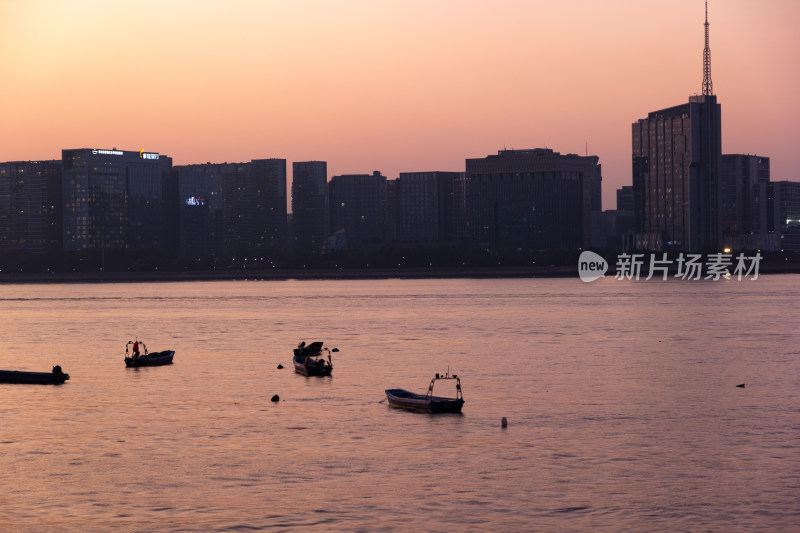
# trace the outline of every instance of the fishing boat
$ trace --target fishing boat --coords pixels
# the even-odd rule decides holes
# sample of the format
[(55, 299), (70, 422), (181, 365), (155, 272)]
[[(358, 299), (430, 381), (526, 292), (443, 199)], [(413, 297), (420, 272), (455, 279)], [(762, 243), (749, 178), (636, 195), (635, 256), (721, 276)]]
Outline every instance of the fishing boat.
[(140, 341), (136, 340), (130, 341), (126, 344), (125, 357), (125, 361), (126, 367), (156, 366), (172, 364), (175, 351), (169, 350), (149, 353), (144, 343)]
[(61, 366), (57, 365), (53, 367), (52, 372), (40, 372), (18, 371), (0, 370), (0, 383), (42, 384), (62, 384), (71, 377), (62, 371)]
[[(437, 373), (430, 383), (427, 394), (421, 394), (415, 393), (402, 389), (389, 389), (385, 391), (389, 405), (395, 407), (434, 413), (449, 412), (460, 413), (464, 402), (461, 387), (460, 378), (456, 375), (449, 376), (449, 371), (444, 376)], [(433, 391), (435, 383), (440, 380), (455, 380), (456, 384), (456, 396), (453, 398), (434, 396)]]
[[(313, 342), (307, 345), (302, 341), (294, 351), (293, 362), (296, 372), (308, 376), (331, 376), (332, 368), (331, 352), (339, 352), (338, 348), (329, 349), (323, 346), (324, 342)], [(327, 352), (327, 360), (326, 360), (322, 352)]]

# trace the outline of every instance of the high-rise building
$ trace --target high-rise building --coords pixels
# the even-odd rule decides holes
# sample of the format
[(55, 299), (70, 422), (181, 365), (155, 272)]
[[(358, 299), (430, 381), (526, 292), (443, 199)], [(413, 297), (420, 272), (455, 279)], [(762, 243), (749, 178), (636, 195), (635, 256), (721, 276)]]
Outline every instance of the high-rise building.
[(239, 220), (246, 221), (244, 231), (247, 236), (245, 240), (247, 246), (255, 252), (265, 252), (282, 250), (286, 248), (287, 225), (286, 168), (286, 159), (252, 159), (246, 174), (246, 181), (244, 185), (245, 196), (243, 204), (246, 208), (246, 215)]
[(616, 210), (633, 213), (634, 209), (634, 195), (633, 186), (621, 186), (617, 191), (617, 203)]
[(174, 203), (164, 197), (168, 192), (172, 159), (154, 152), (95, 149), (83, 149), (62, 150), (63, 178), (63, 246), (65, 250), (112, 248), (155, 249), (168, 247), (170, 240), (169, 233), (175, 228), (165, 222), (165, 209)]
[(331, 178), (329, 185), (330, 228), (332, 232), (338, 232), (343, 230), (348, 246), (353, 249), (361, 249), (386, 243), (387, 227), (387, 179), (380, 172), (376, 171), (371, 174), (340, 175)]
[(438, 185), (436, 177), (433, 173), (400, 173), (399, 177), (395, 182), (395, 192), (397, 236), (397, 241), (409, 243), (425, 243), (438, 242), (440, 238), (439, 217)]
[(713, 95), (691, 96), (689, 103), (649, 113), (648, 117), (633, 124), (633, 181), (636, 229), (640, 248), (658, 250), (670, 247), (687, 251), (716, 250), (722, 241), (720, 182), (719, 172), (721, 161), (720, 106)]
[(327, 163), (323, 161), (309, 161), (307, 162), (293, 162), (292, 193), (292, 223), (293, 249), (314, 253), (320, 253), (330, 233), (328, 223), (329, 223), (327, 187)]
[(741, 248), (746, 248), (773, 251), (777, 250), (800, 251), (800, 182), (784, 181), (771, 182), (767, 181), (760, 181), (753, 186), (751, 207), (752, 217), (750, 235), (741, 235), (733, 242)]
[(54, 161), (28, 161), (0, 163), (0, 251), (24, 251), (38, 253), (61, 251), (61, 182), (62, 166), (60, 161)]
[(397, 240), (401, 242), (414, 243), (449, 243), (464, 242), (466, 235), (465, 173), (461, 172), (437, 172), (417, 172), (401, 173), (396, 181), (395, 199), (397, 212)]
[(179, 241), (178, 248), (181, 254), (187, 257), (225, 256), (224, 235), (225, 235), (222, 193), (222, 166), (210, 164), (176, 165), (172, 173), (176, 176), (178, 193), (176, 209), (178, 213)]
[(470, 243), (479, 248), (494, 251), (524, 251), (548, 249), (577, 249), (591, 245), (592, 206), (597, 204), (592, 198), (593, 185), (601, 180), (601, 166), (597, 156), (562, 155), (550, 149), (539, 148), (524, 150), (504, 150), (484, 158), (466, 160), (467, 209)]
[(616, 210), (592, 211), (592, 247), (621, 251), (625, 251), (627, 242), (631, 239), (634, 227), (634, 211), (633, 186), (624, 186), (616, 190), (617, 206)]
[(398, 200), (397, 187), (398, 179), (386, 179), (386, 232), (385, 237), (387, 242), (397, 242), (399, 233), (398, 210)]
[(175, 167), (178, 183), (178, 203), (181, 214), (181, 251), (190, 255), (198, 254), (260, 256), (285, 249), (287, 231), (286, 195), (286, 159), (257, 159), (249, 162), (187, 165)]
[(722, 224), (720, 175), (721, 157), (721, 130), (720, 107), (712, 90), (707, 15), (706, 11), (704, 62), (703, 94), (690, 97), (688, 103), (652, 112), (632, 125), (633, 182), (637, 239), (637, 248), (659, 250), (669, 247), (687, 251), (717, 250), (722, 242)]
[(752, 205), (753, 188), (756, 184), (770, 181), (770, 163), (769, 158), (755, 155), (733, 154), (723, 154), (720, 174), (721, 190), (722, 230), (724, 237), (733, 236), (751, 232), (753, 215), (751, 211)]
[(783, 250), (800, 251), (800, 182), (786, 181), (779, 181), (772, 184), (776, 190), (775, 198), (776, 204), (774, 208), (781, 226), (780, 233), (780, 248)]

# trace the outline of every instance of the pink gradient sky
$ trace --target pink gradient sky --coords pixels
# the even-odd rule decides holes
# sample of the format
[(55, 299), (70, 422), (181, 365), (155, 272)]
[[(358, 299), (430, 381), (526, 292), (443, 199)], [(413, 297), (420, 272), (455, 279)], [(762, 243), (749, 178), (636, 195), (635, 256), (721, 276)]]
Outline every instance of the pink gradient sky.
[[(155, 1), (5, 0), (0, 3), (0, 74), (2, 97), (0, 120), (0, 161), (59, 158), (61, 148), (91, 147), (157, 151), (172, 157), (175, 164), (234, 161), (273, 157), (328, 161), (329, 175), (381, 171), (391, 179), (403, 171), (464, 170), (464, 158), (485, 156), (504, 148), (548, 147), (561, 152), (599, 155), (603, 167), (605, 208), (615, 207), (615, 189), (631, 182), (630, 124), (654, 110), (683, 103), (702, 88), (703, 0), (611, 0), (517, 1), (429, 0)], [(799, 180), (800, 104), (800, 2), (795, 0), (710, 0), (712, 83), (722, 107), (723, 153), (752, 153), (771, 157), (773, 179)]]

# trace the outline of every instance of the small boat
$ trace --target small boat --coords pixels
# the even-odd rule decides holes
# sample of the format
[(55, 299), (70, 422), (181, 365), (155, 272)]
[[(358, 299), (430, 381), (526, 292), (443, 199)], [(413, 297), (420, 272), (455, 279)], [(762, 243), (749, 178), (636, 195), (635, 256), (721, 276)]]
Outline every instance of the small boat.
[(11, 371), (7, 370), (0, 370), (0, 383), (42, 384), (62, 384), (71, 377), (62, 371), (61, 366), (55, 365), (51, 373), (45, 372)]
[(135, 341), (130, 341), (126, 344), (125, 359), (126, 367), (156, 366), (163, 365), (172, 364), (175, 351), (171, 350), (149, 353), (144, 343), (137, 340)]
[[(455, 374), (450, 377), (449, 372), (445, 375), (441, 375), (437, 373), (430, 383), (427, 394), (418, 394), (402, 389), (389, 389), (385, 391), (389, 405), (395, 407), (403, 408), (434, 413), (449, 412), (460, 413), (464, 402), (461, 387), (460, 378)], [(437, 397), (433, 395), (433, 389), (437, 380), (456, 380), (456, 398)]]
[[(307, 345), (302, 341), (294, 351), (293, 362), (296, 372), (308, 376), (331, 376), (332, 368), (331, 352), (339, 352), (338, 348), (329, 349), (323, 346), (323, 342), (313, 342)], [(327, 351), (327, 360), (324, 358), (323, 351)]]

